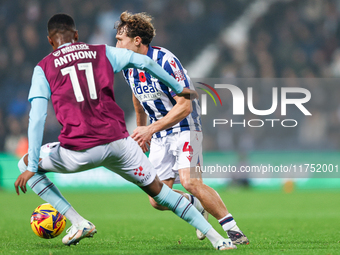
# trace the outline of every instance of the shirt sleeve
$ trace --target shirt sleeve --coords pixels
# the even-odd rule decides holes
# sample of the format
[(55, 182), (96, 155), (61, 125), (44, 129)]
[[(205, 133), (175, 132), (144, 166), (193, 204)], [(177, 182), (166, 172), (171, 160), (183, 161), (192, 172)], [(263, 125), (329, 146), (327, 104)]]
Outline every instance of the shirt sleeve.
[(111, 64), (115, 74), (123, 70), (127, 68), (125, 67), (129, 64), (131, 56), (133, 53), (133, 51), (125, 49), (118, 48), (106, 45), (106, 55)]
[[(164, 70), (166, 70), (170, 75), (174, 77), (179, 84), (184, 88), (185, 87), (190, 88), (190, 85), (188, 79), (186, 75), (186, 71), (182, 66), (178, 59), (174, 58), (175, 57), (170, 57), (169, 59), (165, 61), (164, 66)], [(176, 96), (176, 94), (174, 91), (170, 90), (170, 92), (172, 96)]]
[(34, 69), (32, 79), (31, 86), (28, 99), (30, 102), (33, 98), (37, 97), (41, 97), (47, 99), (51, 98), (51, 92), (50, 87), (43, 70), (40, 66), (36, 66)]
[(29, 146), (28, 153), (28, 166), (27, 170), (34, 172), (38, 172), (39, 155), (42, 142), (43, 135), (45, 122), (47, 114), (48, 99), (41, 97), (35, 97), (30, 100), (31, 104), (31, 108), (29, 116), (28, 135)]

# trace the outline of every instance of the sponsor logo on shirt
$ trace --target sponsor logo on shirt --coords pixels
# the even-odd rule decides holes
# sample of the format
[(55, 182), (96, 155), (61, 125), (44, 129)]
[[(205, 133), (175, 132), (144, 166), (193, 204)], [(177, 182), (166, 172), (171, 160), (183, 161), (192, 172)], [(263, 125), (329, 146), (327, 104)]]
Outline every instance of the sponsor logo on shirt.
[(58, 57), (60, 54), (60, 50), (57, 51), (52, 53), (54, 55), (52, 56)]
[(153, 81), (152, 82), (147, 84), (145, 83), (147, 79), (146, 80), (145, 74), (144, 72), (140, 72), (139, 75), (139, 79), (141, 82), (136, 83), (138, 84), (133, 83), (132, 86), (133, 92), (137, 99), (141, 102), (143, 102), (151, 100), (155, 100), (161, 98), (161, 93), (157, 88), (155, 83), (153, 80), (155, 79), (150, 79)]
[(172, 75), (178, 82), (186, 80), (185, 74), (184, 74), (183, 70), (176, 70), (178, 71), (174, 71)]

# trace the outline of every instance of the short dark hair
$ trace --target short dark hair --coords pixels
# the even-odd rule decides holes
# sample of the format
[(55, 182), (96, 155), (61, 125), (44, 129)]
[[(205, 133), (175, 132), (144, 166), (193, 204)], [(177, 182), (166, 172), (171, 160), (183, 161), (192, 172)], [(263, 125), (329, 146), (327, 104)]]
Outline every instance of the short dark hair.
[(76, 31), (76, 26), (74, 21), (72, 17), (66, 14), (56, 14), (50, 18), (48, 22), (48, 33), (63, 33), (67, 31)]
[(120, 16), (120, 20), (116, 22), (115, 27), (117, 29), (117, 33), (121, 33), (125, 31), (128, 37), (133, 38), (137, 36), (141, 37), (142, 40), (142, 44), (147, 45), (149, 45), (156, 34), (152, 22), (151, 24), (152, 17), (146, 13), (142, 13), (132, 14), (128, 12), (123, 12)]

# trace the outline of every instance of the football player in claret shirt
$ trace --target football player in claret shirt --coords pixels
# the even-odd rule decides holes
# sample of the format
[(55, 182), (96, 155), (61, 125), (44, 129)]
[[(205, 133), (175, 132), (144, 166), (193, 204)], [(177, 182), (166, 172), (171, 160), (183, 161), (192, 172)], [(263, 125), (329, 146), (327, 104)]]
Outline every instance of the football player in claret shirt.
[[(202, 134), (199, 103), (197, 99), (191, 100), (177, 96), (174, 91), (152, 75), (137, 68), (131, 68), (123, 70), (124, 76), (133, 93), (133, 103), (135, 108), (137, 120), (137, 127), (131, 136), (137, 141), (144, 151), (147, 151), (147, 143), (151, 141), (149, 159), (156, 169), (160, 180), (171, 188), (179, 180), (183, 187), (192, 194), (176, 191), (185, 197), (207, 218), (208, 212), (217, 219), (234, 244), (248, 244), (249, 240), (239, 228), (216, 191), (203, 183), (201, 175), (191, 176), (195, 171), (195, 165), (203, 165), (202, 150)], [(147, 56), (160, 66), (177, 80), (183, 88), (194, 89), (192, 81), (176, 56), (166, 49), (161, 47), (149, 46), (156, 33), (151, 22), (152, 17), (144, 13), (132, 14), (124, 11), (115, 26), (117, 30), (116, 38), (117, 40), (116, 47), (128, 49)], [(162, 210), (167, 210), (150, 196), (150, 202), (153, 207)], [(198, 230), (197, 237), (201, 240), (206, 237)], [(151, 124), (147, 126), (147, 114)]]
[[(18, 165), (21, 172), (15, 183), (16, 192), (19, 196), (19, 187), (25, 194), (27, 182), (32, 190), (69, 219), (72, 225), (62, 240), (65, 245), (76, 244), (83, 238), (93, 236), (97, 231), (95, 225), (78, 214), (75, 209), (71, 206), (45, 174), (47, 172), (74, 173), (102, 166), (120, 175), (127, 180), (137, 185), (158, 203), (171, 209), (177, 215), (206, 234), (215, 248), (223, 250), (235, 248), (230, 239), (226, 239), (219, 235), (197, 210), (181, 195), (173, 191), (161, 182), (157, 176), (156, 171), (138, 145), (129, 135), (125, 126), (124, 114), (115, 101), (113, 89), (114, 74), (130, 67), (145, 70), (171, 88), (178, 96), (193, 97), (197, 96), (196, 92), (183, 87), (150, 58), (126, 49), (120, 49), (103, 45), (94, 45), (78, 42), (78, 34), (73, 19), (65, 14), (56, 14), (48, 21), (48, 40), (54, 51), (40, 61), (34, 70), (29, 97), (31, 105), (29, 125), (28, 129), (29, 149), (28, 154), (20, 160)], [(58, 142), (41, 146), (47, 110), (47, 102), (51, 99), (57, 118), (62, 127)]]

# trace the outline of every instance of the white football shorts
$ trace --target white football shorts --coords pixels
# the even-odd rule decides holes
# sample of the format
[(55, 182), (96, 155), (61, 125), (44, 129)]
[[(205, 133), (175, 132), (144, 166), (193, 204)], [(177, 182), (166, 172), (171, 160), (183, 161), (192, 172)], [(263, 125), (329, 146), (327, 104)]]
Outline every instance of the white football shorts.
[(151, 184), (155, 178), (156, 172), (154, 168), (137, 143), (130, 136), (110, 143), (79, 151), (68, 150), (60, 146), (59, 142), (45, 144), (41, 147), (40, 156), (42, 159), (39, 163), (40, 167), (47, 172), (70, 173), (79, 172), (102, 166), (118, 174), (127, 180), (141, 187)]
[(183, 132), (172, 133), (164, 137), (158, 138), (152, 138), (151, 141), (149, 159), (153, 165), (156, 170), (160, 180), (166, 180), (170, 178), (175, 178), (175, 183), (180, 183), (178, 172), (179, 169), (194, 167), (198, 164), (203, 165), (202, 146), (203, 134), (199, 131), (181, 131)]

